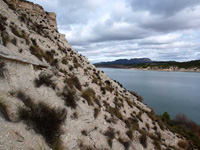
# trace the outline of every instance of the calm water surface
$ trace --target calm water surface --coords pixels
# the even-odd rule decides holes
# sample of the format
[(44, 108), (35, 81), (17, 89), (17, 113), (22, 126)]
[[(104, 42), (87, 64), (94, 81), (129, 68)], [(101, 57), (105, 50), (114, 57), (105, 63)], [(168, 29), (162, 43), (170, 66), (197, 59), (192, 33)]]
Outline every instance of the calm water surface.
[(144, 71), (128, 69), (120, 69), (102, 68), (98, 68), (103, 71), (111, 78), (120, 82), (126, 89), (130, 90), (135, 91), (144, 98), (143, 102), (154, 109), (157, 114), (163, 114), (166, 110), (170, 115), (172, 119), (176, 114), (180, 113), (184, 113), (187, 117), (191, 119), (200, 125), (200, 73), (182, 72), (172, 72), (150, 71)]

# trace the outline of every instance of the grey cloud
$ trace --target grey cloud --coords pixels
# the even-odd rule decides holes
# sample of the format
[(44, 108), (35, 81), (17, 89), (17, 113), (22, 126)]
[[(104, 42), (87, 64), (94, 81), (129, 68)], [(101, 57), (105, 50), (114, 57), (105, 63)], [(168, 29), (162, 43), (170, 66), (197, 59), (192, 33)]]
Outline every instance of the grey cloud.
[(162, 14), (167, 16), (175, 14), (183, 9), (187, 7), (191, 7), (197, 5), (195, 4), (200, 4), (200, 1), (198, 0), (126, 0), (130, 3), (133, 10), (148, 11), (149, 11), (154, 14), (158, 14), (158, 15)]
[[(50, 3), (46, 0), (34, 0), (43, 6), (47, 11), (54, 11), (57, 15), (59, 30), (64, 32), (67, 36), (66, 37), (70, 44), (79, 52), (89, 58), (92, 62), (117, 59), (118, 58), (148, 57), (155, 60), (181, 60), (200, 59), (199, 47), (196, 41), (199, 41), (200, 29), (200, 0), (118, 0), (102, 1), (101, 6), (97, 3), (101, 1), (89, 0), (84, 1), (82, 0), (54, 0)], [(190, 35), (184, 31), (191, 31)], [(114, 5), (120, 1), (116, 8)], [(190, 36), (196, 36), (191, 39)], [(173, 35), (181, 35), (179, 36), (170, 36)]]

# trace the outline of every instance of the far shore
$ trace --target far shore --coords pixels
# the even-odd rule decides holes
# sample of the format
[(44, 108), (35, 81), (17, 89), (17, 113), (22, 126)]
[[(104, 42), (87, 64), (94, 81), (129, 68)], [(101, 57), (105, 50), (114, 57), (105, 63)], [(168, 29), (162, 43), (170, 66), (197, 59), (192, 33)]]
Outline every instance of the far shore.
[(156, 71), (171, 72), (198, 72), (199, 74), (200, 70), (200, 69), (186, 69), (182, 68), (178, 69), (159, 69), (145, 68), (129, 68), (135, 70), (151, 71)]
[(96, 68), (106, 68), (121, 69), (131, 69), (135, 70), (150, 71), (156, 71), (171, 72), (195, 72), (199, 73), (200, 71), (200, 69), (186, 69), (182, 68), (178, 69), (159, 69), (145, 68), (134, 68), (123, 66), (125, 67), (121, 66), (99, 66)]

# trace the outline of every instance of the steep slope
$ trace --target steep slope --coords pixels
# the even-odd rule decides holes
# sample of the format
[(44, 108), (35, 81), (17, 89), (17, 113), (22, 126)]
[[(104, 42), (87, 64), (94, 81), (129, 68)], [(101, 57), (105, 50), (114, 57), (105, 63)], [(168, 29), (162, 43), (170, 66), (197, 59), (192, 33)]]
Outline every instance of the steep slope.
[(15, 149), (19, 150), (36, 149), (112, 149), (116, 150), (131, 149), (141, 150), (144, 149), (176, 149), (179, 141), (185, 139), (174, 133), (165, 127), (159, 118), (155, 116), (152, 110), (138, 100), (137, 95), (132, 94), (115, 81), (111, 80), (105, 73), (99, 70), (94, 66), (84, 57), (75, 51), (66, 40), (64, 35), (57, 32), (56, 14), (45, 12), (41, 6), (20, 0), (0, 0), (0, 27), (1, 31), (0, 44), (0, 124), (0, 149)]

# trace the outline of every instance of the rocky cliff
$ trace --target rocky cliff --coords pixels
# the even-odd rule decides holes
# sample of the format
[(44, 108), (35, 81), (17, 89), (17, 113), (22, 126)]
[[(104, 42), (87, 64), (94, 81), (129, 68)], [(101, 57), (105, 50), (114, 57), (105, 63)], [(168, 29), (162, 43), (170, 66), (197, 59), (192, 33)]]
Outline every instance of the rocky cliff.
[(178, 149), (177, 143), (184, 138), (177, 134), (170, 131), (153, 112), (153, 111), (141, 102), (135, 94), (131, 93), (125, 89), (117, 82), (112, 80), (103, 72), (99, 70), (94, 66), (83, 56), (77, 53), (66, 40), (64, 35), (60, 34), (57, 29), (56, 14), (45, 12), (41, 6), (28, 2), (20, 0), (0, 0), (0, 102), (0, 150), (13, 149), (17, 150), (40, 149), (44, 150), (51, 149), (55, 150), (68, 149), (89, 149), (138, 150), (149, 149)]

